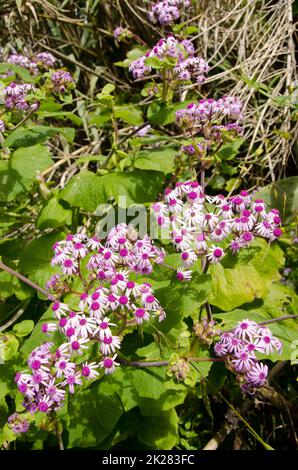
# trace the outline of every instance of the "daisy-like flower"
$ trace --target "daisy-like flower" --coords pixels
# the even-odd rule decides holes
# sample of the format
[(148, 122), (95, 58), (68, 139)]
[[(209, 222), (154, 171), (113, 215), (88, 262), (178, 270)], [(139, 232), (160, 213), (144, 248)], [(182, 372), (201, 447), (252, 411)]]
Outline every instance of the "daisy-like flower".
[(96, 319), (88, 317), (87, 317), (83, 314), (79, 316), (78, 320), (78, 324), (76, 328), (76, 334), (79, 336), (83, 338), (88, 338), (89, 336), (93, 336), (95, 331), (97, 327), (97, 324)]
[(57, 331), (58, 327), (57, 323), (47, 322), (49, 323), (43, 323), (41, 327), (42, 332), (47, 335), (50, 335), (56, 331)]
[(88, 348), (87, 342), (88, 344), (89, 342), (90, 341), (86, 338), (79, 338), (81, 339), (72, 338), (72, 340), (70, 343), (70, 350), (71, 352), (76, 353), (80, 355), (83, 354), (83, 350)]
[(98, 369), (99, 365), (94, 362), (90, 363), (86, 362), (82, 364), (82, 372), (81, 372), (83, 377), (89, 380), (92, 380), (99, 376), (99, 374), (97, 370), (95, 369)]
[(115, 360), (117, 356), (116, 354), (112, 357), (106, 357), (99, 363), (100, 367), (104, 368), (105, 374), (112, 374), (115, 370), (118, 365), (119, 367), (119, 362), (118, 364)]
[(213, 245), (210, 249), (208, 254), (207, 255), (207, 259), (208, 259), (210, 263), (218, 263), (222, 258), (224, 256), (224, 252), (222, 248), (218, 247), (217, 247)]
[(65, 316), (69, 310), (69, 306), (67, 304), (56, 301), (52, 306), (52, 310), (56, 318), (60, 319), (62, 317), (60, 316)]
[(95, 336), (99, 336), (99, 338), (102, 342), (105, 337), (112, 337), (112, 332), (110, 327), (116, 326), (116, 324), (109, 321), (111, 320), (107, 317), (105, 317), (101, 320), (98, 320), (98, 325), (93, 334), (94, 338)]
[(151, 294), (148, 295), (144, 294), (146, 295), (142, 295), (142, 303), (145, 309), (150, 310), (158, 310), (160, 307), (160, 305), (158, 301), (155, 297), (155, 296)]
[(226, 345), (220, 342), (217, 342), (214, 347), (214, 352), (215, 352), (217, 356), (221, 357), (226, 355), (227, 354), (227, 350), (225, 346)]
[(69, 392), (73, 394), (75, 385), (82, 385), (81, 375), (80, 372), (75, 372), (77, 373), (70, 374), (66, 376), (65, 381), (62, 383), (64, 386), (68, 384)]
[(55, 373), (57, 378), (60, 378), (64, 376), (73, 375), (75, 371), (76, 366), (75, 363), (69, 361), (63, 358), (58, 361), (57, 361), (55, 365), (56, 369), (56, 373)]
[(258, 362), (253, 365), (248, 372), (246, 376), (249, 382), (253, 383), (251, 384), (258, 387), (264, 385), (265, 382), (268, 374), (268, 366), (262, 363), (263, 362)]
[(216, 214), (212, 213), (206, 213), (204, 217), (203, 228), (206, 229), (211, 230), (215, 229), (219, 221), (218, 217)]
[(177, 270), (176, 277), (179, 281), (190, 281), (192, 277), (192, 271), (188, 270), (187, 270), (184, 268), (180, 268)]
[(102, 354), (107, 355), (113, 353), (115, 353), (116, 349), (120, 349), (121, 343), (120, 338), (117, 336), (105, 336), (102, 341), (100, 347), (100, 352), (101, 350)]
[(79, 258), (77, 257), (83, 258), (88, 255), (88, 250), (85, 245), (80, 242), (74, 242), (71, 250), (75, 258)]
[(192, 250), (186, 250), (182, 252), (180, 256), (183, 263), (186, 267), (188, 267), (192, 265), (197, 259), (197, 257), (196, 253)]
[(271, 223), (265, 220), (256, 225), (255, 230), (257, 234), (265, 238), (270, 238), (270, 237), (272, 233), (273, 227)]
[(146, 310), (143, 308), (142, 308), (139, 307), (134, 310), (134, 317), (138, 325), (141, 325), (144, 321), (148, 321), (150, 318), (150, 313)]
[(78, 265), (77, 261), (73, 258), (67, 258), (63, 260), (61, 267), (63, 273), (67, 275), (72, 275), (77, 274), (78, 270)]
[(50, 409), (53, 404), (53, 400), (50, 396), (46, 395), (45, 395), (41, 397), (37, 404), (38, 409), (40, 412), (47, 413)]
[(233, 360), (231, 361), (235, 368), (238, 372), (245, 372), (249, 370), (254, 364), (254, 356), (250, 354), (246, 351), (245, 350), (241, 350), (235, 353), (235, 359), (231, 359)]
[(250, 341), (252, 341), (253, 336), (256, 334), (258, 326), (257, 323), (248, 319), (246, 319), (237, 323), (237, 326), (234, 328), (233, 333), (235, 336), (241, 339), (247, 339)]
[(65, 398), (65, 390), (63, 390), (56, 384), (55, 383), (56, 378), (52, 378), (46, 386), (45, 389), (46, 393), (52, 400), (56, 402), (60, 402), (64, 400)]

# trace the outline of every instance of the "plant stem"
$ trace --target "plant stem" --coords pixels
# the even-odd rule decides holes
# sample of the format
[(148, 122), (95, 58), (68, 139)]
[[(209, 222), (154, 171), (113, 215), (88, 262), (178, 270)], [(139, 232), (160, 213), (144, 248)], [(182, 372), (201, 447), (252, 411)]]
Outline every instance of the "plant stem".
[(6, 323), (0, 326), (0, 332), (4, 331), (14, 323), (15, 323), (18, 318), (23, 314), (29, 304), (31, 300), (32, 299), (25, 300), (27, 301), (22, 302), (22, 306), (18, 310)]
[(6, 265), (1, 261), (0, 262), (0, 269), (1, 269), (7, 272), (13, 276), (17, 278), (36, 290), (48, 298), (49, 296), (49, 292), (39, 286), (32, 281), (21, 274), (15, 271)]
[[(128, 361), (124, 359), (118, 357), (117, 360), (119, 363), (125, 366), (136, 367), (144, 368), (147, 367), (157, 367), (168, 366), (170, 362), (170, 361), (166, 360), (162, 361)], [(203, 358), (197, 357), (189, 357), (185, 360), (192, 362), (221, 362), (224, 360), (221, 358), (215, 358), (201, 357)]]
[(34, 112), (38, 110), (36, 108), (32, 108), (29, 112), (16, 126), (11, 129), (11, 131), (14, 131), (25, 123)]
[(64, 450), (64, 446), (61, 433), (59, 429), (59, 425), (57, 421), (55, 423), (55, 431), (59, 447), (59, 450)]
[(5, 140), (1, 132), (0, 133), (0, 144), (2, 148), (4, 154), (8, 156), (10, 155), (10, 151), (5, 145)]
[(268, 320), (258, 323), (258, 325), (264, 325), (281, 321), (289, 319), (293, 319), (298, 318), (298, 314), (295, 314), (291, 315), (286, 315), (279, 317)]

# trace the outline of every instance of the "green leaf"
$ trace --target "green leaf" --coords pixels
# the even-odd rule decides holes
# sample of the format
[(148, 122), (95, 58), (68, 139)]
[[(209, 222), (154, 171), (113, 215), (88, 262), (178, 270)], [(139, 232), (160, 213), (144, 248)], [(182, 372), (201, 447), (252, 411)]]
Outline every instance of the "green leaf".
[(37, 114), (38, 116), (42, 118), (54, 118), (63, 120), (67, 120), (67, 119), (74, 123), (74, 124), (79, 126), (82, 125), (82, 119), (74, 113), (66, 111), (41, 111), (40, 108)]
[(161, 370), (157, 366), (156, 368), (142, 369), (132, 368), (131, 373), (131, 380), (132, 384), (140, 397), (149, 398), (158, 400), (165, 390), (164, 385), (164, 379), (165, 371)]
[(5, 73), (10, 70), (11, 70), (15, 73), (14, 74), (19, 76), (24, 82), (30, 83), (34, 83), (35, 81), (34, 77), (31, 75), (29, 71), (19, 65), (6, 63), (0, 63), (0, 74)]
[(163, 186), (163, 178), (162, 174), (154, 171), (141, 171), (137, 170), (130, 172), (117, 172), (108, 174), (101, 177), (101, 181), (104, 189), (105, 195), (103, 202), (107, 202), (108, 199), (112, 197), (118, 202), (118, 198), (121, 196), (125, 196), (127, 206), (136, 203), (142, 204), (143, 203), (155, 201)]
[(34, 327), (34, 322), (31, 320), (25, 320), (21, 322), (15, 325), (14, 324), (13, 330), (18, 337), (24, 337), (29, 335), (32, 331)]
[(62, 204), (59, 201), (57, 197), (53, 197), (55, 198), (50, 199), (42, 209), (37, 219), (36, 223), (36, 227), (41, 230), (48, 228), (56, 228), (61, 226), (65, 224), (69, 219), (71, 215), (71, 210), (64, 208)]
[(208, 300), (211, 304), (216, 306), (225, 311), (233, 309), (245, 303), (261, 298), (267, 294), (273, 281), (280, 278), (279, 270), (284, 261), (283, 252), (276, 243), (270, 246), (263, 240), (260, 239), (255, 241), (249, 249), (236, 255), (226, 255), (222, 264), (211, 265), (209, 269), (212, 277), (212, 289)]
[(223, 144), (219, 151), (216, 153), (217, 157), (221, 160), (230, 160), (234, 159), (237, 155), (241, 146), (244, 142), (244, 140), (239, 138), (231, 142)]
[(163, 63), (162, 62), (158, 57), (147, 57), (145, 60), (145, 65), (149, 67), (151, 67), (157, 69), (161, 68)]
[(38, 144), (31, 147), (21, 148), (15, 151), (10, 161), (8, 162), (0, 162), (0, 201), (5, 201), (9, 202), (15, 199), (20, 193), (28, 191), (31, 185), (36, 179), (38, 172), (41, 172), (51, 166), (53, 162), (50, 156), (49, 150), (43, 145)]
[(93, 213), (99, 204), (105, 202), (105, 195), (102, 183), (101, 177), (89, 171), (83, 171), (72, 178), (64, 189), (60, 192), (59, 198), (67, 202), (73, 207), (77, 207)]
[(128, 68), (128, 67), (130, 64), (132, 62), (143, 56), (144, 56), (148, 49), (143, 47), (135, 47), (127, 53), (127, 56), (125, 60), (123, 61), (115, 62), (114, 65), (121, 67)]
[(53, 256), (53, 252), (52, 247), (54, 243), (64, 237), (64, 233), (53, 233), (51, 234), (45, 235), (31, 241), (25, 248), (21, 256), (19, 264), (19, 269), (24, 275), (28, 275), (30, 279), (42, 287), (44, 287), (53, 273), (57, 272), (57, 267), (52, 267), (50, 263)]
[(120, 105), (114, 106), (114, 113), (116, 118), (120, 119), (126, 123), (133, 126), (138, 126), (142, 124), (143, 123), (142, 112), (141, 108), (135, 105), (128, 104), (126, 105)]
[(175, 410), (173, 409), (161, 413), (157, 416), (147, 416), (142, 419), (138, 433), (139, 440), (152, 449), (171, 450), (178, 443), (178, 418)]
[(177, 279), (173, 280), (169, 287), (163, 289), (159, 289), (156, 291), (156, 295), (167, 312), (167, 317), (161, 326), (165, 326), (168, 322), (172, 327), (185, 317), (191, 316), (197, 320), (198, 317), (200, 306), (206, 302), (211, 285), (211, 276), (204, 274), (194, 273), (190, 282), (179, 282)]
[[(2, 347), (0, 353), (1, 351), (1, 359), (5, 361), (8, 361), (13, 358), (17, 354), (19, 346), (19, 342), (15, 336), (11, 335), (7, 335), (7, 336), (1, 338)], [(0, 366), (1, 368), (1, 363)]]
[(187, 101), (175, 103), (176, 104), (171, 105), (154, 102), (148, 106), (147, 116), (150, 122), (156, 125), (165, 125), (170, 124), (174, 122), (176, 118), (176, 111), (185, 108), (188, 104), (192, 102), (191, 100), (187, 100)]
[(275, 182), (261, 189), (255, 196), (259, 198), (262, 198), (272, 207), (279, 209), (284, 223), (288, 223), (292, 217), (296, 216), (298, 209), (298, 176), (292, 176)]
[(115, 90), (115, 85), (113, 84), (109, 83), (105, 85), (102, 89), (101, 94), (105, 95), (109, 95), (110, 94)]
[(167, 147), (150, 149), (151, 150), (141, 150), (135, 155), (134, 160), (134, 167), (139, 169), (148, 170), (160, 171), (166, 174), (173, 172), (174, 168), (174, 163), (177, 152), (177, 148), (172, 146)]
[(48, 141), (52, 136), (59, 134), (63, 134), (68, 140), (72, 141), (74, 137), (74, 132), (75, 132), (73, 128), (63, 128), (38, 125), (34, 125), (33, 127), (21, 127), (11, 132), (5, 140), (5, 145), (10, 148), (30, 147), (31, 146)]
[(69, 401), (69, 409), (70, 423), (68, 428), (69, 436), (68, 448), (79, 447), (94, 447), (99, 445), (112, 431), (123, 412), (121, 401), (117, 395), (113, 393), (106, 395), (101, 393), (100, 383), (94, 383), (89, 389), (78, 393)]

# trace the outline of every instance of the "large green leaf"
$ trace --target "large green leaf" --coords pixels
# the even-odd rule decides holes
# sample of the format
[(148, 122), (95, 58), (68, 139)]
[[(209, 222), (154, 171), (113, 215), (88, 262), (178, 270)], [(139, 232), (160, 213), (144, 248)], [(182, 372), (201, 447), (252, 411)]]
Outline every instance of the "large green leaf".
[(164, 381), (165, 371), (157, 367), (158, 368), (142, 369), (131, 369), (131, 380), (134, 387), (140, 397), (148, 398), (152, 398), (158, 400), (165, 390), (164, 385)]
[(105, 394), (101, 393), (100, 383), (95, 383), (88, 389), (78, 393), (69, 400), (69, 411), (70, 421), (68, 429), (69, 437), (68, 447), (72, 448), (75, 447), (94, 447), (101, 443), (111, 432), (122, 414), (123, 410), (121, 402), (119, 398), (115, 393)]
[(150, 122), (156, 125), (165, 125), (170, 124), (174, 122), (176, 118), (176, 111), (185, 108), (188, 104), (192, 102), (191, 100), (187, 100), (187, 101), (175, 103), (170, 105), (154, 102), (148, 107), (147, 116)]
[(13, 200), (21, 193), (29, 190), (31, 185), (36, 179), (38, 172), (40, 172), (51, 166), (53, 162), (50, 156), (49, 150), (45, 146), (38, 144), (31, 147), (20, 148), (15, 151), (8, 162), (0, 162), (0, 201), (5, 201), (9, 202)]
[(151, 170), (160, 171), (166, 174), (171, 173), (174, 169), (174, 165), (175, 157), (177, 153), (177, 148), (172, 146), (157, 148), (146, 150), (141, 150), (135, 155), (133, 163), (135, 168), (146, 170)]
[(31, 241), (25, 248), (21, 256), (19, 264), (19, 270), (43, 288), (53, 273), (57, 272), (57, 267), (52, 267), (50, 263), (53, 256), (53, 252), (52, 247), (55, 242), (63, 238), (64, 234), (60, 233), (54, 233), (45, 235)]
[(60, 198), (66, 201), (71, 205), (91, 212), (95, 210), (99, 204), (105, 204), (112, 198), (118, 203), (122, 204), (119, 198), (124, 196), (127, 207), (131, 204), (150, 202), (155, 200), (162, 187), (162, 174), (154, 171), (136, 171), (130, 172), (118, 172), (112, 173), (102, 176), (98, 176), (93, 173), (88, 171), (82, 172), (74, 177), (60, 194)]
[(155, 171), (142, 171), (136, 170), (131, 172), (117, 172), (108, 174), (101, 177), (105, 193), (107, 198), (113, 197), (117, 203), (120, 196), (125, 196), (127, 205), (138, 203), (140, 204), (154, 201), (162, 189), (163, 183), (163, 174)]
[(178, 418), (175, 410), (171, 408), (171, 410), (163, 412), (156, 416), (147, 416), (142, 419), (138, 433), (139, 440), (152, 449), (171, 450), (178, 443)]
[(12, 148), (29, 147), (37, 144), (42, 143), (48, 140), (55, 135), (60, 134), (64, 135), (69, 141), (73, 141), (75, 133), (74, 128), (64, 127), (56, 127), (50, 126), (36, 125), (32, 127), (21, 127), (10, 133), (8, 137), (6, 138), (5, 143), (7, 147)]
[(288, 222), (291, 217), (297, 215), (298, 207), (298, 176), (292, 176), (275, 182), (268, 185), (263, 188), (258, 192), (256, 196), (262, 198), (272, 207), (276, 208), (280, 210), (281, 216), (284, 222)]
[(258, 239), (254, 242), (251, 248), (245, 251), (240, 252), (238, 256), (227, 255), (222, 264), (211, 265), (209, 269), (212, 277), (212, 290), (208, 299), (211, 304), (216, 306), (223, 310), (231, 310), (245, 303), (264, 297), (268, 292), (273, 281), (280, 278), (279, 270), (284, 261), (283, 253), (277, 244), (268, 245), (266, 241)]
[(65, 224), (71, 215), (71, 210), (64, 207), (59, 201), (57, 197), (55, 197), (50, 199), (42, 209), (37, 219), (36, 223), (36, 227), (41, 230), (48, 228), (56, 228), (61, 226)]
[[(183, 317), (191, 316), (196, 319), (198, 318), (199, 310), (201, 306), (206, 302), (211, 285), (211, 279), (209, 275), (204, 274), (194, 273), (191, 282), (179, 282), (178, 280), (174, 279), (168, 287), (156, 290), (156, 294), (167, 313), (167, 318), (163, 323), (168, 323), (173, 327), (180, 322)], [(163, 324), (160, 325), (163, 329)]]
[(60, 198), (67, 202), (72, 206), (81, 208), (87, 211), (93, 212), (97, 208), (98, 204), (105, 202), (105, 194), (103, 188), (101, 177), (96, 175), (89, 171), (83, 171), (72, 178), (64, 190), (62, 190), (60, 194)]
[(130, 125), (134, 126), (138, 126), (142, 124), (143, 122), (142, 113), (141, 109), (137, 106), (130, 104), (126, 104), (128, 105), (118, 105), (114, 106), (114, 113), (115, 117)]

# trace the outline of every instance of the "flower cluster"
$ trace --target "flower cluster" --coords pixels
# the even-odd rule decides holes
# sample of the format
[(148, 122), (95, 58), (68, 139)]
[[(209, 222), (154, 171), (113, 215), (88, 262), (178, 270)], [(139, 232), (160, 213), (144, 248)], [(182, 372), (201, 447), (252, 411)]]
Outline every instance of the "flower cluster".
[[(216, 100), (211, 98), (207, 99), (202, 99), (197, 103), (191, 103), (187, 105), (187, 107), (176, 112), (176, 121), (179, 126), (186, 129), (190, 129), (197, 128), (202, 129), (207, 124), (216, 123), (226, 117), (233, 120), (237, 120), (242, 118), (242, 102), (236, 97), (230, 96), (226, 96)], [(210, 131), (215, 133), (219, 131), (221, 126), (214, 125)], [(224, 126), (228, 129), (238, 129), (234, 125)]]
[[(184, 40), (180, 41), (172, 36), (168, 37), (169, 38), (159, 40), (157, 44), (144, 56), (132, 62), (129, 67), (130, 72), (132, 73), (134, 78), (142, 78), (151, 73), (154, 68), (159, 69), (163, 68), (172, 69), (173, 77), (177, 82), (194, 81), (201, 83), (205, 80), (205, 76), (209, 69), (207, 62), (203, 59), (194, 56), (195, 51), (192, 43), (188, 40)], [(150, 62), (149, 66), (146, 62), (146, 60), (151, 58), (155, 58), (159, 60), (156, 66)]]
[(69, 91), (74, 88), (74, 81), (70, 73), (64, 70), (59, 70), (52, 73), (50, 78), (53, 86), (53, 91), (60, 94), (63, 94)]
[(258, 360), (256, 356), (256, 352), (266, 355), (276, 352), (281, 353), (282, 349), (282, 344), (265, 325), (259, 325), (253, 321), (246, 319), (239, 322), (231, 332), (222, 333), (219, 341), (215, 344), (214, 349), (216, 355), (224, 359), (228, 367), (234, 371), (237, 375), (237, 380), (241, 385), (241, 389), (245, 392), (252, 393), (256, 387), (261, 387), (265, 383), (268, 372), (268, 366)]
[[(60, 408), (64, 402), (66, 389), (73, 394), (76, 385), (81, 385), (84, 380), (94, 380), (99, 374), (98, 369), (102, 369), (107, 374), (114, 372), (117, 365), (116, 357), (121, 345), (121, 332), (128, 326), (140, 325), (154, 317), (161, 321), (165, 318), (165, 313), (157, 300), (149, 283), (139, 283), (129, 278), (131, 273), (151, 273), (153, 263), (162, 263), (165, 254), (156, 247), (147, 235), (142, 240), (131, 226), (120, 224), (111, 230), (104, 243), (95, 237), (89, 238), (81, 233), (67, 236), (65, 240), (57, 242), (53, 247), (54, 253), (52, 264), (60, 266), (63, 276), (55, 275), (48, 284), (52, 291), (54, 321), (42, 325), (42, 332), (49, 337), (58, 331), (65, 341), (57, 348), (53, 342), (47, 342), (34, 350), (29, 357), (28, 365), (31, 370), (17, 374), (16, 379), (19, 391), (24, 394), (24, 405), (29, 412), (41, 411), (47, 413)], [(73, 293), (77, 296), (77, 307), (73, 308), (59, 299), (59, 290), (72, 292), (70, 283), (75, 278), (80, 278), (82, 291)], [(88, 350), (94, 354), (94, 361), (80, 363), (79, 359)]]
[(282, 233), (280, 228), (281, 220), (279, 216), (279, 211), (275, 209), (267, 210), (265, 202), (260, 199), (253, 200), (251, 196), (247, 191), (243, 191), (237, 196), (227, 197), (223, 195), (211, 196), (206, 195), (197, 181), (176, 183), (175, 189), (166, 189), (163, 201), (153, 204), (152, 208), (157, 224), (166, 231), (177, 251), (181, 253), (181, 266), (178, 270), (177, 277), (181, 281), (191, 279), (192, 273), (190, 268), (202, 255), (210, 263), (217, 263), (221, 261), (227, 251), (235, 253), (251, 244), (255, 237), (262, 237), (272, 241), (278, 239)]
[(30, 425), (28, 420), (22, 417), (17, 413), (13, 413), (8, 419), (8, 424), (12, 431), (17, 434), (26, 433), (29, 429)]
[(131, 38), (133, 35), (133, 33), (129, 30), (125, 28), (118, 26), (118, 28), (117, 26), (113, 32), (113, 34), (115, 39), (121, 41), (119, 40), (123, 40), (127, 38)]
[(9, 85), (4, 88), (5, 104), (6, 107), (11, 110), (18, 110), (20, 111), (27, 110), (30, 106), (26, 99), (28, 92), (34, 91), (34, 87), (30, 84), (18, 84), (12, 81)]
[(32, 74), (36, 75), (40, 68), (48, 68), (53, 67), (56, 61), (55, 57), (51, 54), (47, 52), (40, 52), (36, 56), (29, 58), (21, 54), (13, 54), (8, 57), (7, 61), (8, 63), (18, 65), (29, 70)]
[(161, 25), (167, 25), (172, 23), (180, 17), (180, 7), (188, 7), (190, 4), (190, 0), (164, 0), (153, 4), (149, 13), (149, 19), (154, 23), (158, 23)]

